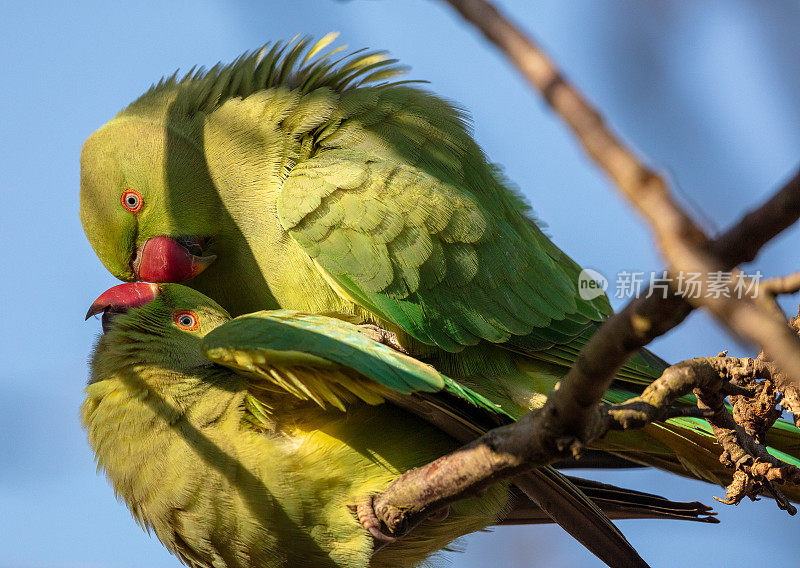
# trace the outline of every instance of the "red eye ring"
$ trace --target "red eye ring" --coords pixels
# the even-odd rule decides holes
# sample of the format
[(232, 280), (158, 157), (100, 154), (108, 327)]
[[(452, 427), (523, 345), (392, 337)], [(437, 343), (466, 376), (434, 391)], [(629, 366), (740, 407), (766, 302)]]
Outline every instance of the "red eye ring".
[(136, 214), (141, 210), (144, 204), (144, 201), (140, 193), (132, 189), (127, 189), (122, 193), (121, 200), (122, 206), (130, 212)]
[(199, 328), (199, 319), (196, 314), (196, 313), (190, 310), (182, 310), (174, 313), (173, 318), (174, 323), (181, 329), (188, 331), (193, 331)]

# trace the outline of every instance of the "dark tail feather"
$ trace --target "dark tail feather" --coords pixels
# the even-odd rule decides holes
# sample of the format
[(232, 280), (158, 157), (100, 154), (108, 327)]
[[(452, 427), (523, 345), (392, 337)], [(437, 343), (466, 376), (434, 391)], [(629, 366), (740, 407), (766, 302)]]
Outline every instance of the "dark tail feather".
[(579, 459), (571, 458), (565, 459), (552, 464), (555, 468), (560, 470), (569, 469), (638, 469), (649, 467), (622, 457), (600, 450), (589, 449), (583, 451)]
[(514, 478), (513, 483), (548, 516), (608, 566), (615, 568), (649, 568), (648, 564), (643, 560), (619, 530), (591, 499), (587, 498), (583, 491), (564, 475), (549, 467), (542, 467)]
[[(712, 508), (698, 502), (682, 502), (670, 500), (661, 496), (569, 476), (570, 481), (578, 487), (611, 519), (667, 519), (684, 520), (709, 523), (719, 523)], [(514, 507), (506, 518), (497, 524), (501, 525), (539, 524), (552, 523), (552, 518), (539, 507), (522, 491), (514, 488)]]

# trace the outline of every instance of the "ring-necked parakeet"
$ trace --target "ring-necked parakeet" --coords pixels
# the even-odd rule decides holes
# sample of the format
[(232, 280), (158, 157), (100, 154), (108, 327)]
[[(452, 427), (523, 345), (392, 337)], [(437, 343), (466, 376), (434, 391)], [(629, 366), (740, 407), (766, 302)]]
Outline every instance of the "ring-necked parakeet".
[[(218, 304), (190, 288), (176, 284), (129, 283), (116, 286), (97, 298), (89, 314), (103, 313), (103, 332), (93, 356), (82, 416), (96, 458), (139, 524), (154, 531), (163, 544), (190, 566), (224, 568), (413, 566), (457, 537), (490, 524), (548, 522), (547, 515), (519, 498), (516, 490), (504, 483), (491, 487), (485, 495), (456, 503), (447, 518), (425, 522), (408, 536), (372, 554), (374, 542), (349, 509), (361, 497), (381, 490), (405, 470), (424, 464), (489, 428), (513, 418), (488, 400), (431, 367), (362, 335), (358, 326), (329, 317), (285, 310), (257, 312), (232, 320)], [(668, 518), (714, 521), (700, 503), (675, 503), (659, 497), (563, 476), (548, 467), (534, 473), (585, 491), (613, 518)], [(584, 536), (609, 540), (606, 559), (616, 566), (644, 565), (602, 514)]]
[[(330, 315), (356, 323), (375, 323), (394, 332), (410, 354), (474, 390), (513, 416), (540, 405), (610, 308), (605, 295), (587, 301), (576, 293), (580, 267), (550, 241), (532, 219), (528, 207), (471, 139), (463, 112), (424, 90), (391, 80), (398, 70), (380, 54), (358, 53), (342, 59), (320, 54), (333, 38), (327, 37), (313, 46), (305, 39), (240, 57), (235, 63), (160, 81), (86, 141), (81, 158), (81, 220), (91, 244), (106, 267), (121, 280), (182, 281), (213, 298), (233, 315), (278, 308)], [(606, 436), (598, 448), (636, 463), (650, 465), (724, 485), (731, 473), (718, 462), (719, 448), (706, 422), (687, 418)], [(630, 360), (605, 398), (610, 402), (625, 400), (659, 375), (666, 364), (646, 351)], [(800, 455), (800, 437), (795, 427), (779, 421), (767, 441), (779, 451)], [(557, 507), (553, 514), (562, 525), (569, 525)], [(785, 460), (800, 465), (794, 457), (783, 454)]]

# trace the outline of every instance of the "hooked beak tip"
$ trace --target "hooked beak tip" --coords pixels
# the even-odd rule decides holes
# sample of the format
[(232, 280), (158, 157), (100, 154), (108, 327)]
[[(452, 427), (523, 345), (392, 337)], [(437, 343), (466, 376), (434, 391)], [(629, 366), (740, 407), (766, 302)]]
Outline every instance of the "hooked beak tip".
[(105, 308), (98, 305), (93, 304), (89, 309), (85, 317), (85, 321), (86, 321), (93, 316), (103, 312)]
[(216, 260), (217, 256), (212, 254), (207, 256), (195, 256), (193, 260), (196, 272), (195, 275), (196, 275), (202, 272)]
[(98, 297), (91, 305), (86, 315), (85, 320), (87, 320), (91, 317), (105, 312), (108, 310), (113, 310), (121, 312), (132, 308), (139, 307), (155, 299), (160, 292), (158, 285), (151, 283), (134, 282), (132, 283), (126, 283), (115, 286), (109, 289)]

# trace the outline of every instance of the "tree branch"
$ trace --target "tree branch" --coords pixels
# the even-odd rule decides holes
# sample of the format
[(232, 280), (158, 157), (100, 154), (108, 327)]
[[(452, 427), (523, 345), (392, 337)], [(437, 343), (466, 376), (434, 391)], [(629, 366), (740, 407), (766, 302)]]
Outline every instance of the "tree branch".
[[(500, 479), (579, 453), (585, 444), (600, 436), (615, 422), (607, 407), (597, 407), (617, 372), (632, 354), (682, 321), (693, 307), (704, 306), (732, 331), (765, 347), (766, 353), (797, 385), (800, 378), (800, 341), (779, 316), (747, 297), (741, 299), (700, 297), (684, 299), (674, 292), (667, 297), (637, 298), (605, 322), (601, 329), (590, 339), (563, 380), (549, 396), (543, 408), (525, 415), (516, 423), (493, 430), (472, 443), (421, 468), (407, 472), (372, 501), (377, 516), (391, 532), (401, 534), (432, 511), (477, 492)], [(681, 271), (704, 274), (729, 270), (741, 262), (752, 260), (763, 245), (800, 217), (800, 174), (796, 175), (773, 197), (717, 239), (711, 241), (672, 197), (664, 180), (644, 164), (608, 129), (599, 113), (570, 85), (540, 49), (485, 0), (446, 0), (500, 48), (575, 132), (589, 155), (598, 163), (651, 225), (672, 273)], [(716, 398), (702, 410), (717, 422), (721, 438), (729, 425), (719, 415)], [(771, 483), (761, 470), (744, 471), (738, 468), (735, 475), (742, 486), (759, 475)], [(663, 419), (670, 414), (664, 406), (648, 419)]]
[[(775, 384), (781, 381), (781, 373), (773, 363), (758, 359), (725, 357), (723, 352), (720, 356), (690, 359), (671, 366), (640, 395), (620, 404), (593, 406), (586, 419), (584, 438), (564, 434), (560, 424), (570, 419), (560, 420), (549, 404), (556, 390), (542, 409), (528, 413), (516, 422), (490, 431), (471, 443), (422, 467), (406, 472), (380, 494), (371, 499), (376, 524), (382, 523), (392, 535), (402, 535), (437, 511), (458, 500), (477, 495), (489, 485), (580, 452), (584, 445), (602, 436), (609, 431), (641, 428), (650, 423), (683, 416), (706, 418), (723, 450), (720, 461), (734, 471), (722, 503), (737, 504), (745, 497), (754, 498), (765, 491), (772, 495), (781, 508), (793, 515), (797, 510), (773, 483), (800, 483), (800, 469), (771, 455), (760, 439), (780, 414), (775, 396)], [(697, 408), (674, 406), (675, 400), (691, 392), (697, 396)], [(733, 416), (723, 401), (729, 394), (734, 404)]]
[[(533, 87), (540, 91), (551, 107), (570, 127), (590, 157), (606, 172), (623, 194), (645, 218), (654, 231), (660, 249), (668, 264), (669, 272), (707, 275), (728, 271), (739, 262), (730, 263), (734, 255), (727, 251), (715, 251), (710, 240), (672, 196), (664, 179), (635, 155), (607, 125), (600, 114), (567, 80), (537, 44), (486, 0), (446, 0), (503, 52)], [(705, 281), (699, 295), (686, 298), (693, 307), (705, 307), (734, 334), (766, 349), (768, 354), (800, 385), (800, 339), (787, 328), (785, 319), (749, 298), (712, 297), (705, 293)], [(776, 219), (793, 223), (800, 214), (800, 178), (796, 177), (768, 204), (780, 206), (775, 213)], [(746, 242), (753, 236), (737, 228), (733, 235), (748, 255), (756, 255), (759, 245)], [(769, 236), (762, 245), (782, 229), (768, 226), (763, 216), (744, 219)]]

